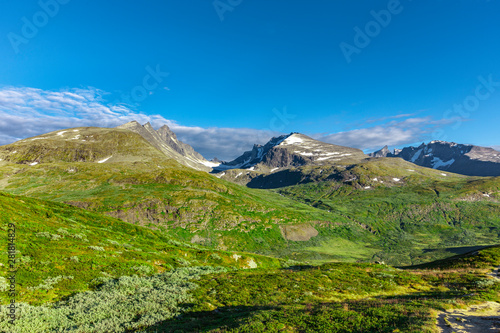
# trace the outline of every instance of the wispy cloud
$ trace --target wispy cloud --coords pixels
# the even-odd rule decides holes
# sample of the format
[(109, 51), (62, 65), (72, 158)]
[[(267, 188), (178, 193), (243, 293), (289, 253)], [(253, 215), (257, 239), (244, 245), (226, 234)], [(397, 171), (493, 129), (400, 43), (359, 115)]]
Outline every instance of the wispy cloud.
[[(197, 151), (207, 158), (217, 157), (224, 160), (231, 160), (252, 148), (253, 144), (265, 144), (271, 137), (283, 134), (276, 131), (245, 128), (192, 127), (179, 124), (173, 120), (167, 119), (160, 115), (148, 115), (134, 110), (128, 105), (108, 103), (105, 99), (106, 92), (93, 88), (52, 91), (23, 87), (0, 87), (0, 144), (7, 144), (22, 139), (65, 128), (89, 126), (104, 127), (114, 127), (130, 121), (135, 120), (143, 124), (149, 122), (156, 128), (166, 124), (175, 132), (180, 140), (189, 144)], [(436, 127), (445, 125), (453, 120), (434, 120), (430, 117), (411, 117), (416, 114), (406, 114), (383, 118), (386, 124), (329, 134), (311, 134), (314, 138), (330, 143), (364, 149), (376, 149), (385, 145), (396, 146), (425, 140)]]
[(281, 135), (282, 133), (267, 130), (263, 130), (244, 128), (220, 128), (214, 127), (210, 128), (192, 127), (180, 126), (176, 124), (172, 124), (171, 128), (176, 134), (180, 140), (193, 146), (194, 149), (207, 158), (217, 157), (223, 160), (231, 160), (239, 156), (244, 152), (251, 149), (254, 144), (264, 144), (272, 138), (270, 137)]
[(376, 118), (371, 118), (365, 121), (365, 123), (370, 124), (394, 119), (398, 119), (412, 117), (417, 115), (419, 113), (417, 112), (413, 113), (401, 114), (399, 114), (391, 116)]
[(130, 121), (136, 120), (142, 124), (149, 122), (156, 128), (166, 124), (176, 133), (179, 139), (191, 145), (199, 152), (207, 158), (217, 157), (223, 159), (231, 159), (250, 149), (254, 143), (262, 144), (278, 133), (273, 131), (242, 128), (208, 128), (183, 126), (160, 115), (148, 115), (135, 111), (126, 105), (109, 104), (105, 100), (105, 92), (94, 88), (82, 89), (71, 89), (56, 91), (49, 91), (33, 88), (4, 87), (0, 91), (0, 145), (8, 144), (18, 140), (65, 128), (89, 126), (102, 127), (114, 127)]
[(113, 127), (135, 119), (142, 122), (149, 121), (156, 124), (169, 123), (166, 119), (160, 116), (151, 116), (135, 112), (123, 105), (106, 105), (102, 97), (104, 93), (97, 89), (73, 89), (58, 91), (49, 91), (33, 88), (23, 88), (7, 87), (0, 90), (0, 144), (6, 144), (24, 138), (41, 134), (63, 128), (84, 126)]
[(452, 120), (435, 120), (430, 117), (416, 117), (407, 119), (400, 121), (394, 120), (390, 121), (383, 125), (359, 129), (324, 135), (318, 134), (313, 136), (319, 140), (334, 144), (348, 146), (363, 149), (374, 149), (382, 147), (385, 145), (391, 146), (395, 146), (427, 140), (430, 133), (432, 133), (436, 127), (450, 124)]

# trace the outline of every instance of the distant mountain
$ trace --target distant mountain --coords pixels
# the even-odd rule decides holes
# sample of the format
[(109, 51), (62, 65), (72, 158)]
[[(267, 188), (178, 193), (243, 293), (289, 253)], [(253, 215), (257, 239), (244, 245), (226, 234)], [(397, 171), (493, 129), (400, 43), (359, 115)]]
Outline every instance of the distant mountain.
[(500, 176), (500, 152), (491, 148), (441, 141), (432, 141), (427, 144), (422, 143), (419, 147), (406, 147), (401, 150), (395, 150), (391, 153), (387, 146), (368, 155), (374, 157), (399, 157), (405, 160), (424, 167), (432, 168), (472, 176)]
[(271, 140), (264, 145), (254, 145), (252, 150), (244, 153), (241, 156), (230, 162), (223, 162), (218, 166), (214, 167), (214, 170), (219, 171), (231, 169), (245, 169), (253, 171), (268, 172), (273, 172), (279, 169), (309, 165), (342, 164), (351, 164), (367, 157), (361, 150), (322, 142), (299, 133), (290, 133), (290, 134), (272, 138)]
[(189, 145), (178, 140), (174, 132), (172, 132), (166, 124), (157, 130), (154, 129), (149, 122), (144, 125), (140, 125), (137, 121), (132, 121), (125, 124), (118, 126), (119, 129), (126, 129), (139, 134), (152, 145), (169, 157), (184, 165), (191, 167), (198, 170), (210, 171), (212, 167), (220, 164), (207, 161), (202, 155), (198, 153)]

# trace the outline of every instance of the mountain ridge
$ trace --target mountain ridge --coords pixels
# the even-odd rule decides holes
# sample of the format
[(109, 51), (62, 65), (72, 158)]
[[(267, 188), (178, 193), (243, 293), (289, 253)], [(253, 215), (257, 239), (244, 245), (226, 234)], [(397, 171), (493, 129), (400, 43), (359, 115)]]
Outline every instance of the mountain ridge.
[(189, 145), (177, 139), (176, 134), (165, 124), (156, 131), (148, 121), (144, 126), (134, 120), (125, 124), (115, 127), (119, 129), (125, 129), (139, 134), (152, 145), (167, 156), (186, 166), (190, 167), (197, 170), (207, 171), (211, 171), (211, 166), (216, 165), (216, 163), (208, 162), (202, 155), (197, 152)]
[(420, 166), (471, 176), (500, 176), (500, 153), (492, 148), (478, 146), (437, 140), (433, 140), (427, 144), (423, 143), (417, 147), (409, 146), (402, 149), (395, 149), (391, 153), (387, 146), (368, 155), (374, 157), (398, 157)]

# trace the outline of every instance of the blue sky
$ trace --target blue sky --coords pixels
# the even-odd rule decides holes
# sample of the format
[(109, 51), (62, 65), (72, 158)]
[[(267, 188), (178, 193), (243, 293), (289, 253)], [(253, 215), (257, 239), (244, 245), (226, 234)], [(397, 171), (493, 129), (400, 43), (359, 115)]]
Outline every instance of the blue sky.
[(484, 0), (416, 1), (246, 0), (136, 1), (20, 0), (0, 4), (0, 144), (68, 126), (113, 126), (133, 118), (159, 126), (165, 122), (183, 139), (207, 157), (231, 158), (276, 134), (296, 131), (333, 143), (373, 150), (386, 144), (395, 147), (436, 139), (496, 147), (500, 145), (498, 130), (500, 105), (500, 33), (500, 2)]

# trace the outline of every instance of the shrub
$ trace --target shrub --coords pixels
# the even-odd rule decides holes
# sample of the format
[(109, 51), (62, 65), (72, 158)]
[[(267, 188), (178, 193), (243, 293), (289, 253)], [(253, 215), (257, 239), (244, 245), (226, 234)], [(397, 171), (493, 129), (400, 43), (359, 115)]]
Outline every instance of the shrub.
[(67, 259), (74, 262), (79, 262), (79, 258), (77, 256), (73, 256)]
[(96, 251), (104, 251), (106, 250), (102, 247), (98, 246), (88, 246), (89, 249)]
[(59, 233), (65, 235), (69, 235), (69, 233), (67, 229), (63, 228), (60, 228), (56, 231)]
[(47, 238), (51, 240), (58, 240), (63, 237), (62, 236), (58, 234), (51, 234), (47, 232), (40, 232), (35, 235), (38, 237), (42, 237)]
[(479, 288), (488, 288), (493, 286), (496, 282), (496, 281), (492, 279), (483, 278), (476, 281), (475, 280), (475, 285)]
[(214, 253), (210, 254), (209, 258), (213, 260), (222, 260), (222, 259), (218, 254)]
[(8, 283), (6, 278), (2, 277), (0, 277), (0, 292), (2, 292), (7, 291), (10, 287), (9, 283)]
[(191, 263), (189, 261), (182, 258), (178, 258), (174, 260), (180, 265), (183, 266), (189, 266)]
[(22, 256), (19, 258), (19, 262), (22, 263), (28, 263), (32, 261), (31, 257), (27, 256)]
[(136, 266), (132, 267), (132, 269), (140, 274), (146, 275), (151, 273), (153, 270), (153, 268), (149, 266), (143, 265), (139, 266)]
[(198, 286), (190, 281), (198, 279), (201, 275), (224, 272), (225, 268), (203, 267), (190, 267), (177, 269), (166, 273), (145, 277), (131, 276), (108, 281), (94, 291), (89, 291), (77, 294), (65, 301), (61, 301), (49, 306), (41, 306), (37, 307), (22, 303), (17, 304), (18, 316), (15, 329), (9, 322), (7, 306), (0, 306), (0, 331), (4, 331), (21, 333), (28, 332), (58, 332), (91, 333), (122, 332), (141, 329), (172, 318), (185, 311), (180, 305), (193, 300), (188, 293)]
[(73, 276), (59, 276), (55, 277), (50, 277), (44, 280), (43, 283), (35, 287), (28, 287), (28, 290), (34, 291), (37, 290), (48, 290), (53, 289), (53, 286), (63, 280), (68, 279), (73, 279)]

